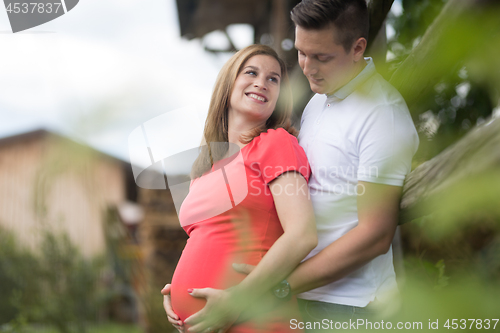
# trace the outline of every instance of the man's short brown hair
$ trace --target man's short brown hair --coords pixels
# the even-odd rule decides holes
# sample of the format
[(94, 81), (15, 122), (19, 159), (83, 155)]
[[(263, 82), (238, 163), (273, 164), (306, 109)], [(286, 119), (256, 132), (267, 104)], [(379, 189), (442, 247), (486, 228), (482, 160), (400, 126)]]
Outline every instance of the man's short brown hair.
[(295, 25), (305, 29), (319, 30), (324, 28), (331, 24), (333, 24), (339, 33), (338, 36), (339, 40), (335, 42), (341, 44), (348, 53), (353, 44), (358, 38), (362, 37), (368, 40), (369, 22), (369, 17), (367, 7), (365, 0), (303, 0), (293, 8), (291, 12), (291, 18)]

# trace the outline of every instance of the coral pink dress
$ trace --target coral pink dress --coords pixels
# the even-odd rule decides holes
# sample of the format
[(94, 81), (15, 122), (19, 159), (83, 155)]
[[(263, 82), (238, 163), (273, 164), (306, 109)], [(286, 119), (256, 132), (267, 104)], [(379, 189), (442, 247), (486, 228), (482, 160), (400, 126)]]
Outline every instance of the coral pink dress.
[[(180, 223), (189, 236), (187, 243), (175, 271), (172, 281), (171, 297), (173, 309), (182, 320), (202, 309), (206, 303), (205, 299), (194, 298), (188, 294), (187, 289), (194, 288), (207, 288), (226, 289), (235, 285), (244, 279), (245, 275), (238, 273), (232, 269), (232, 263), (243, 263), (257, 265), (262, 258), (283, 232), (268, 184), (282, 173), (289, 171), (297, 171), (308, 181), (311, 171), (304, 151), (298, 144), (297, 139), (281, 128), (276, 130), (271, 129), (255, 138), (232, 157), (215, 164), (211, 172), (191, 182), (190, 192), (182, 204), (179, 215)], [(290, 319), (300, 319), (297, 308), (296, 300), (294, 298), (282, 306), (287, 310), (266, 315), (262, 318), (234, 325), (229, 332), (298, 332), (290, 328)]]

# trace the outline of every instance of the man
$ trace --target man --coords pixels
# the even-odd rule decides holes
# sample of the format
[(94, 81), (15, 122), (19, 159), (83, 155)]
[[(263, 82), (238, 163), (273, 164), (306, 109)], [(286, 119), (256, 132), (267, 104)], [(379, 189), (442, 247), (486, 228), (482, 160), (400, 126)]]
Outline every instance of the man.
[[(347, 321), (351, 318), (364, 318), (371, 310), (368, 304), (378, 302), (397, 288), (392, 260), (391, 244), (397, 225), (401, 190), (405, 177), (410, 170), (412, 157), (418, 146), (418, 136), (404, 100), (398, 92), (376, 72), (372, 59), (363, 57), (368, 37), (368, 15), (365, 0), (303, 0), (290, 13), (296, 28), (295, 46), (298, 51), (298, 61), (315, 95), (306, 106), (302, 118), (299, 142), (307, 154), (312, 170), (309, 188), (315, 212), (319, 244), (284, 282), (285, 290), (298, 296), (304, 322), (317, 322), (322, 320)], [(205, 313), (190, 320), (190, 324), (196, 324), (195, 331), (206, 329), (203, 323)], [(212, 292), (199, 291), (193, 294), (199, 297), (216, 298)], [(252, 267), (239, 267), (247, 273)], [(168, 288), (161, 291), (168, 294)]]

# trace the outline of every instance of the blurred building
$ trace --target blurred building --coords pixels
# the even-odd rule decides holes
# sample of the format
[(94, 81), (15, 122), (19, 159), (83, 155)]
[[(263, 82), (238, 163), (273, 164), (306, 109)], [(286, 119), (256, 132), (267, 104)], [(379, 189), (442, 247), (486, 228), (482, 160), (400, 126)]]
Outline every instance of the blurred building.
[[(150, 327), (153, 317), (150, 310), (152, 306), (160, 306), (158, 286), (169, 282), (187, 238), (186, 234), (180, 226), (169, 190), (155, 190), (139, 189), (134, 181), (131, 164), (44, 129), (40, 129), (0, 139), (0, 227), (12, 231), (21, 245), (25, 246), (36, 252), (45, 232), (65, 233), (86, 258), (105, 253), (110, 265), (104, 277), (104, 282), (115, 295), (104, 310), (106, 318), (127, 322), (139, 321), (146, 327)], [(155, 291), (154, 298), (148, 298), (153, 287)]]
[[(86, 257), (104, 253), (106, 249), (106, 239), (102, 220), (106, 218), (106, 211), (111, 207), (120, 207), (128, 203), (128, 208), (136, 201), (137, 191), (131, 172), (130, 164), (54, 133), (41, 129), (0, 139), (0, 226), (13, 231), (21, 243), (35, 249), (43, 231), (66, 232), (72, 241)], [(130, 217), (130, 209), (121, 209), (128, 225), (139, 223), (137, 208), (134, 216)]]

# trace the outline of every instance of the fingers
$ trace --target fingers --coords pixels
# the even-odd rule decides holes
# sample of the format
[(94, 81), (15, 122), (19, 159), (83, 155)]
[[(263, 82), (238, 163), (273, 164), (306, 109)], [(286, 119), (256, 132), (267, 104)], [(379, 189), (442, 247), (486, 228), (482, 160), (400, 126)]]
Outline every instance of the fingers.
[(170, 292), (171, 286), (172, 285), (168, 284), (161, 290), (161, 292), (164, 296), (163, 304), (165, 312), (166, 312), (168, 320), (179, 332), (184, 332), (184, 329), (182, 321), (180, 321), (178, 316), (177, 315), (173, 310), (171, 305)]
[(173, 325), (178, 331), (182, 333), (184, 332), (184, 328), (183, 323), (171, 308), (170, 300), (170, 296), (164, 296), (164, 308), (166, 312), (169, 323)]
[(161, 289), (161, 294), (164, 295), (163, 305), (169, 322), (177, 329), (179, 333), (184, 333), (184, 328), (183, 323), (172, 309), (170, 296), (171, 288), (171, 284), (166, 284), (162, 290)]
[(188, 332), (193, 333), (210, 333), (217, 332), (217, 328), (214, 326), (208, 326), (205, 324), (201, 323), (196, 325), (195, 325), (188, 328)]
[(164, 298), (163, 303), (164, 309), (168, 317), (173, 319), (174, 320), (178, 321), (179, 319), (179, 318), (172, 308), (171, 303), (170, 295), (165, 295)]
[(206, 323), (200, 323), (189, 328), (188, 331), (190, 333), (223, 333), (227, 332), (232, 325), (232, 323), (226, 324), (223, 326), (219, 327), (218, 325), (214, 324), (208, 326)]
[[(205, 317), (204, 316), (204, 308), (196, 313), (185, 319), (185, 323), (192, 326), (189, 330), (190, 331), (192, 331), (193, 327), (196, 327), (199, 323), (204, 321)], [(203, 326), (208, 326), (206, 325), (205, 325)], [(195, 332), (197, 332), (196, 329)]]
[(180, 333), (185, 333), (184, 327), (182, 326), (180, 326), (172, 324), (175, 329), (178, 329), (176, 330)]
[(240, 273), (248, 275), (251, 271), (252, 272), (255, 267), (255, 266), (247, 264), (241, 263), (233, 263), (232, 265), (233, 269)]
[(198, 298), (207, 298), (214, 293), (213, 292), (214, 289), (210, 288), (204, 288), (202, 289), (188, 289), (188, 293), (192, 296)]
[(171, 284), (166, 284), (161, 291), (161, 295), (162, 294), (165, 296), (170, 294), (171, 286)]
[[(187, 318), (186, 317), (185, 323), (192, 326), (188, 330), (191, 332), (204, 332), (208, 328), (210, 328), (205, 319), (206, 319), (205, 313), (206, 313), (207, 305), (203, 309), (194, 314)], [(198, 298), (208, 298), (215, 290), (211, 288), (204, 288), (202, 289), (188, 289), (188, 293), (192, 296)], [(202, 323), (202, 325), (199, 324)]]
[(167, 314), (167, 318), (170, 324), (172, 324), (178, 331), (182, 333), (184, 332), (184, 328), (183, 323), (175, 313), (172, 309), (170, 303), (170, 297), (168, 296), (164, 296), (164, 308)]
[(226, 325), (220, 328), (217, 332), (218, 333), (226, 333), (232, 325), (233, 324), (226, 324)]
[(205, 288), (201, 289), (189, 289), (188, 292), (191, 296), (199, 298), (207, 298), (207, 303), (203, 309), (187, 318), (184, 322), (186, 325), (190, 326), (187, 330), (188, 332), (205, 333), (222, 333), (227, 331), (236, 318), (232, 318), (231, 308), (232, 306), (228, 297), (227, 291), (210, 288)]

